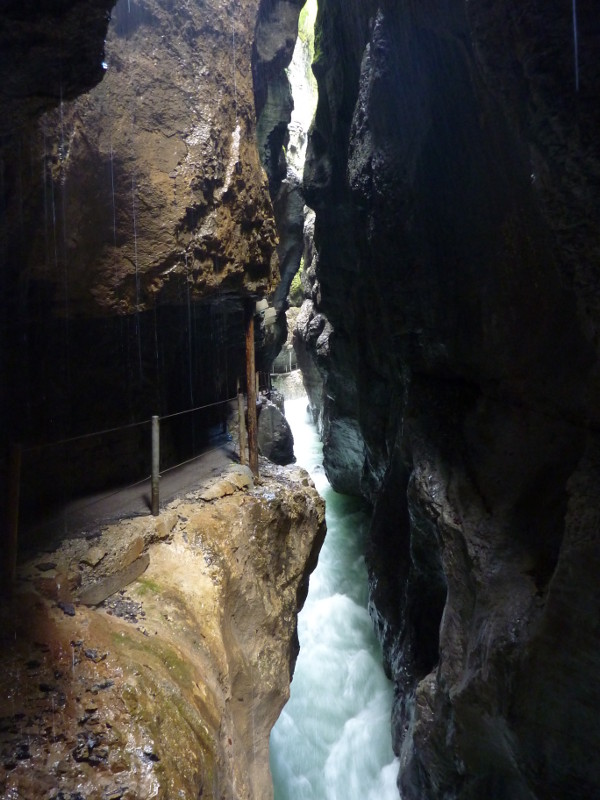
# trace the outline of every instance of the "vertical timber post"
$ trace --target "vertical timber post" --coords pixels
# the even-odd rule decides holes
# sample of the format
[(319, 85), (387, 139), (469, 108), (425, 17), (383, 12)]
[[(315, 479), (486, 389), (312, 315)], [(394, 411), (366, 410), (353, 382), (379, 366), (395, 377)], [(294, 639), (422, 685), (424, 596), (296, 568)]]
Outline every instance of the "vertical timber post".
[(245, 418), (243, 396), (240, 390), (240, 382), (238, 378), (237, 387), (238, 411), (238, 417), (239, 423), (238, 427), (239, 441), (239, 447), (240, 463), (245, 466), (246, 462), (246, 435)]
[(249, 465), (254, 475), (258, 476), (258, 444), (257, 429), (256, 396), (255, 359), (254, 334), (254, 304), (247, 311), (248, 315), (246, 323), (246, 373), (247, 395), (248, 437)]
[(151, 428), (152, 448), (151, 488), (151, 512), (153, 516), (159, 516), (159, 474), (160, 452), (160, 436), (159, 417), (155, 415), (152, 418)]
[(10, 451), (9, 474), (8, 525), (8, 538), (6, 550), (6, 562), (7, 592), (12, 595), (16, 580), (18, 549), (18, 536), (20, 501), (20, 488), (22, 457), (22, 446), (18, 444), (13, 444)]

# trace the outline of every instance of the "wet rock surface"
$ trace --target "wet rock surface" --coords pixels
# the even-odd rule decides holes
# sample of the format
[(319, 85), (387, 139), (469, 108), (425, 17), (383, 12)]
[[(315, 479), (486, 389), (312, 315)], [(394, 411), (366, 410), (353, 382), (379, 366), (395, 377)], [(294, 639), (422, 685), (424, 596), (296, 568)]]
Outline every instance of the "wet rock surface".
[(321, 93), (304, 176), (307, 200), (316, 210), (315, 239), (318, 250), (298, 327), (299, 359), (309, 358), (324, 387), (314, 380), (313, 403), (323, 418), (326, 471), (335, 486), (363, 494), (375, 504), (369, 556), (373, 614), (398, 691), (392, 723), (395, 750), (401, 757), (400, 790), (404, 800), (449, 797), (461, 799), (590, 798), (600, 793), (600, 776), (592, 755), (600, 744), (600, 727), (592, 715), (600, 700), (593, 676), (600, 665), (600, 647), (594, 633), (599, 607), (592, 571), (599, 565), (596, 474), (598, 388), (597, 281), (591, 279), (599, 245), (598, 226), (589, 224), (600, 208), (598, 123), (600, 75), (594, 53), (599, 39), (590, 4), (579, 4), (579, 85), (575, 87), (572, 8), (485, 2), (412, 4), (320, 2), (315, 70)]
[(282, 411), (273, 403), (268, 402), (262, 405), (258, 419), (258, 444), (260, 453), (274, 463), (282, 465), (291, 464), (294, 460), (294, 441), (291, 429)]
[[(0, 791), (3, 797), (103, 800), (122, 798), (268, 798), (272, 792), (268, 767), (268, 735), (287, 696), (296, 649), (296, 613), (305, 597), (309, 572), (314, 568), (324, 533), (324, 506), (304, 470), (277, 467), (261, 460), (262, 480), (254, 487), (238, 466), (228, 476), (239, 484), (231, 494), (216, 493), (211, 500), (200, 499), (209, 487), (201, 487), (170, 503), (159, 518), (137, 518), (106, 526), (92, 543), (83, 535), (59, 543), (51, 555), (53, 566), (44, 573), (52, 583), (40, 583), (39, 557), (23, 565), (13, 605), (3, 607), (0, 694)], [(79, 594), (131, 558), (141, 546), (150, 563), (144, 574), (94, 608), (78, 603)], [(92, 548), (106, 553), (102, 560), (88, 554)], [(60, 607), (70, 603), (75, 616), (65, 615)], [(216, 487), (228, 478), (227, 473), (210, 484)], [(57, 592), (69, 599), (56, 602)]]

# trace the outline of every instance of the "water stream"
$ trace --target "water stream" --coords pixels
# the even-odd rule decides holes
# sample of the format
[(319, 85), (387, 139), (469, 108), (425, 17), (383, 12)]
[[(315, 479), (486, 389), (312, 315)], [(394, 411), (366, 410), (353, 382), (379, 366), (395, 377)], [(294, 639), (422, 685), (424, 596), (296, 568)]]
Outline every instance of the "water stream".
[(306, 412), (306, 402), (304, 398), (286, 402), (286, 415), (293, 430), (297, 463), (309, 470), (319, 492), (326, 499), (328, 533), (315, 571), (311, 577), (308, 598), (299, 618), (300, 653), (291, 687), (291, 696), (271, 734), (271, 764), (276, 800), (398, 800), (396, 781), (398, 765), (391, 748), (390, 719), (392, 688), (382, 669), (381, 654), (367, 610), (367, 574), (363, 554), (369, 517), (360, 501), (334, 492), (326, 479), (322, 465), (322, 446)]

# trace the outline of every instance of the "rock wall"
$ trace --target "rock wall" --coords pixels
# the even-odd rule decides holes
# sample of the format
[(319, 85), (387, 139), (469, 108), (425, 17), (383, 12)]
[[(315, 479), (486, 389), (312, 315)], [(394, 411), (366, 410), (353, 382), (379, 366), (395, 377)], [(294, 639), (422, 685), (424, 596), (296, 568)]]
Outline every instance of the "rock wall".
[[(41, 120), (24, 144), (17, 169), (34, 175), (21, 175), (25, 207), (13, 213), (23, 213), (27, 239), (22, 268), (29, 282), (46, 280), (57, 285), (54, 313), (63, 316), (122, 314), (152, 308), (158, 302), (179, 302), (188, 285), (193, 300), (218, 290), (267, 293), (278, 274), (274, 254), (277, 238), (268, 193), (255, 142), (254, 102), (250, 63), (258, 1), (213, 8), (157, 0), (120, 0), (113, 10), (105, 47), (103, 80), (95, 89), (72, 103), (61, 102), (57, 109)], [(8, 235), (18, 240), (9, 227)]]
[(324, 0), (320, 4), (314, 69), (321, 93), (305, 171), (306, 200), (316, 211), (315, 239), (318, 253), (310, 299), (301, 316), (305, 342), (324, 381), (322, 407), (326, 470), (336, 489), (363, 493), (375, 504), (370, 547), (372, 610), (398, 692), (392, 719), (393, 743), (403, 762), (399, 783), (403, 798), (591, 798), (600, 792), (600, 775), (592, 755), (600, 742), (600, 728), (593, 714), (600, 700), (593, 677), (600, 663), (595, 621), (600, 611), (594, 577), (599, 565), (597, 469), (598, 380), (597, 283), (600, 144), (598, 138), (600, 80), (597, 19), (591, 3), (577, 2), (577, 65), (575, 61), (572, 6), (453, 1), (421, 4)]
[(262, 0), (258, 18), (252, 56), (252, 65), (257, 121), (257, 143), (261, 162), (267, 174), (279, 239), (277, 251), (280, 269), (280, 281), (271, 299), (276, 312), (276, 320), (270, 328), (265, 327), (261, 344), (263, 369), (268, 372), (286, 339), (287, 331), (285, 314), (291, 282), (299, 267), (302, 252), (304, 200), (300, 178), (287, 162), (288, 128), (294, 107), (292, 89), (287, 72), (292, 59), (298, 35), (299, 15), (305, 0)]

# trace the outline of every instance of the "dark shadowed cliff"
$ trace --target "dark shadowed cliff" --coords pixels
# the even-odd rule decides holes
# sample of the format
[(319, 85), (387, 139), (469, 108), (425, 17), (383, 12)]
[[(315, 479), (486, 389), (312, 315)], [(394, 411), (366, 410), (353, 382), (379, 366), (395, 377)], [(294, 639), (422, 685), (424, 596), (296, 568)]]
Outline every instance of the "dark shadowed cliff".
[(600, 103), (599, 17), (592, 3), (577, 3), (577, 53), (571, 4), (489, 2), (368, 3), (321, 0), (315, 69), (321, 94), (305, 174), (307, 200), (317, 210), (315, 236), (318, 256), (311, 296), (300, 317), (299, 335), (323, 378), (325, 465), (334, 486), (368, 496), (375, 504), (369, 559), (372, 585), (372, 608), (398, 692), (393, 715), (393, 737), (402, 762), (400, 784), (404, 800), (432, 798), (593, 798), (600, 792), (600, 773), (593, 757), (600, 743), (599, 696), (594, 676), (600, 665), (597, 577), (600, 558), (598, 471), (598, 278), (600, 191)]

